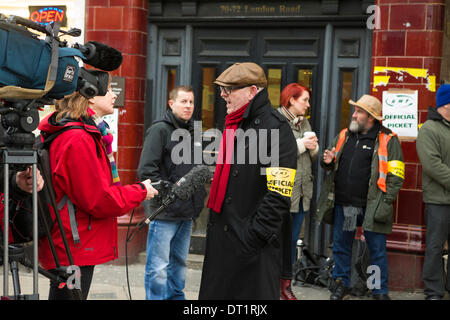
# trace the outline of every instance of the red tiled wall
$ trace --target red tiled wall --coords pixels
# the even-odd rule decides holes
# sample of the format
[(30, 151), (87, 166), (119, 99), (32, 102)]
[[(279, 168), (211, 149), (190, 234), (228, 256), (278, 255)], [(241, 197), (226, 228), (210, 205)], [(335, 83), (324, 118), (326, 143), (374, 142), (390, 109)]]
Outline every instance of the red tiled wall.
[[(110, 74), (125, 78), (125, 107), (119, 109), (118, 142), (118, 150), (115, 156), (121, 181), (124, 185), (137, 182), (137, 169), (143, 142), (146, 66), (147, 22), (148, 0), (86, 0), (86, 42), (92, 40), (99, 41), (117, 49), (122, 52), (123, 60), (121, 67)], [(119, 226), (118, 234), (119, 240), (119, 259), (115, 263), (124, 264), (124, 248), (129, 215), (118, 218)], [(128, 246), (129, 263), (135, 260), (139, 252), (145, 248), (146, 233), (140, 232)], [(143, 216), (143, 207), (138, 207), (134, 215), (133, 223), (140, 221)]]
[[(428, 69), (428, 75), (436, 75), (436, 91), (439, 87), (442, 53), (445, 4), (445, 0), (377, 0), (376, 4), (380, 6), (381, 28), (373, 31), (372, 62), (372, 81), (371, 85), (373, 89), (373, 66), (380, 66)], [(422, 287), (421, 276), (425, 243), (424, 205), (422, 201), (422, 169), (417, 154), (415, 141), (401, 141), (405, 164), (405, 180), (402, 188), (394, 205), (394, 222), (393, 233), (388, 236), (390, 284), (391, 289), (406, 289)], [(401, 88), (418, 90), (419, 96), (419, 122), (423, 123), (426, 119), (428, 106), (435, 106), (435, 93), (426, 88), (426, 79), (405, 75), (401, 77), (397, 73), (389, 72), (390, 80), (388, 86), (376, 86), (377, 91), (371, 92), (381, 100), (383, 91), (392, 88)], [(411, 271), (406, 277), (405, 270)]]

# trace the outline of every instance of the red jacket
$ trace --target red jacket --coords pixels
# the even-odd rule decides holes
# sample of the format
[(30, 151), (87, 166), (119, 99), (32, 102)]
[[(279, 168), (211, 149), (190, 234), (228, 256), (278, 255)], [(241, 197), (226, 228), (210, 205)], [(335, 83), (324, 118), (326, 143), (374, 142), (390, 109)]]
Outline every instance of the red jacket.
[[(100, 264), (118, 258), (117, 239), (117, 217), (127, 213), (139, 205), (145, 199), (146, 191), (138, 184), (123, 186), (113, 186), (111, 167), (101, 140), (101, 135), (93, 122), (85, 121), (65, 122), (55, 123), (53, 113), (41, 121), (39, 128), (43, 135), (54, 133), (66, 126), (73, 125), (84, 126), (86, 130), (78, 129), (68, 130), (62, 133), (51, 143), (49, 151), (52, 177), (57, 203), (59, 203), (65, 194), (69, 197), (76, 209), (76, 218), (80, 240), (79, 244), (75, 245), (70, 224), (67, 205), (59, 210), (75, 265), (80, 266)], [(39, 240), (39, 260), (45, 270), (56, 268), (47, 237)], [(70, 265), (68, 260), (57, 224), (56, 222), (52, 229), (51, 234), (55, 243), (57, 254), (61, 265)]]

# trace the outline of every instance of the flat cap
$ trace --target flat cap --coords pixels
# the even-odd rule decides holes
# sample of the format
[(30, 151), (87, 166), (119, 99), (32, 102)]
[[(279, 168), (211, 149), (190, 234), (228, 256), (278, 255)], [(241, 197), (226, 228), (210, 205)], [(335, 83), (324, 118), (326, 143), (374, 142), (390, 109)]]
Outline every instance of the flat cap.
[(249, 61), (244, 63), (236, 63), (228, 68), (216, 79), (214, 83), (221, 86), (246, 86), (255, 85), (259, 87), (267, 87), (267, 80), (263, 69), (258, 65)]

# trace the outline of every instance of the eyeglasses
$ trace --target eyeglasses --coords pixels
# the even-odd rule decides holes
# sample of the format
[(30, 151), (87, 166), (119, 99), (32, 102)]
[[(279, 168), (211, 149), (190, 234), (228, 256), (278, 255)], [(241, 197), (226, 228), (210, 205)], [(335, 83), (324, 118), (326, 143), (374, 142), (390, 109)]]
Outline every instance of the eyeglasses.
[(225, 93), (226, 95), (230, 95), (232, 92), (233, 91), (247, 87), (249, 86), (245, 85), (243, 86), (229, 86), (225, 87), (223, 86), (219, 86), (221, 93)]

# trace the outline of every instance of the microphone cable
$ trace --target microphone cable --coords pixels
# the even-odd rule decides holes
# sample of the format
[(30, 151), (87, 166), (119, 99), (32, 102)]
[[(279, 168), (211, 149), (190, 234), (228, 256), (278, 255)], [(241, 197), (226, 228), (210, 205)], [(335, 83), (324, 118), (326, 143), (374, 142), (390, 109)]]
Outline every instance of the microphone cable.
[[(125, 258), (126, 274), (127, 286), (128, 290), (129, 300), (132, 300), (130, 285), (129, 279), (128, 260), (128, 242), (131, 241), (134, 236), (130, 238), (129, 231), (130, 233), (130, 228), (132, 221), (135, 209), (133, 209), (131, 214), (129, 223), (127, 227), (126, 241), (125, 244)], [(131, 233), (134, 234), (134, 233), (135, 232)]]

